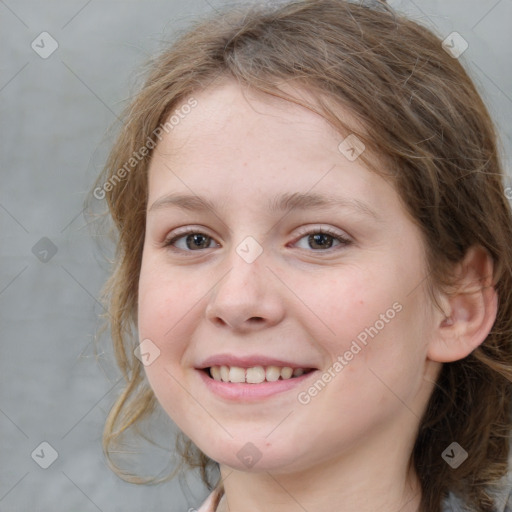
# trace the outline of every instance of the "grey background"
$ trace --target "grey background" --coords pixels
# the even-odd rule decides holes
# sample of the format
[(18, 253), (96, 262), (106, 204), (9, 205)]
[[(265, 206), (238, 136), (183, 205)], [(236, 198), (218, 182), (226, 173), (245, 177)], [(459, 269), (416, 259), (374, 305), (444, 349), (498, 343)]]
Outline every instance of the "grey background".
[[(82, 212), (84, 198), (100, 168), (112, 139), (105, 135), (110, 126), (116, 127), (116, 116), (134, 89), (137, 67), (197, 14), (207, 13), (224, 2), (200, 0), (181, 2), (176, 0), (122, 1), (116, 0), (70, 1), (0, 0), (0, 121), (2, 130), (0, 140), (1, 170), (0, 193), (1, 258), (0, 277), (0, 511), (185, 511), (199, 504), (207, 494), (193, 474), (189, 476), (190, 489), (181, 488), (178, 480), (158, 486), (139, 486), (122, 482), (104, 464), (100, 441), (105, 416), (121, 386), (117, 383), (119, 377), (106, 344), (98, 362), (92, 346), (102, 308), (96, 299), (107, 273), (102, 253), (91, 237)], [(469, 42), (469, 48), (461, 58), (476, 82), (500, 130), (508, 173), (512, 151), (512, 32), (512, 0), (402, 0), (389, 2), (421, 23), (436, 27), (441, 36), (457, 31)], [(166, 451), (143, 446), (142, 468), (154, 473), (166, 467)], [(47, 30), (60, 46), (48, 59), (42, 59), (31, 47), (31, 43), (42, 32)], [(45, 440), (58, 451), (58, 459), (47, 469), (40, 468), (30, 455)], [(162, 443), (173, 444), (171, 422), (163, 416), (153, 428)], [(57, 251), (46, 263), (36, 257), (34, 246), (52, 247), (41, 238), (49, 238)]]

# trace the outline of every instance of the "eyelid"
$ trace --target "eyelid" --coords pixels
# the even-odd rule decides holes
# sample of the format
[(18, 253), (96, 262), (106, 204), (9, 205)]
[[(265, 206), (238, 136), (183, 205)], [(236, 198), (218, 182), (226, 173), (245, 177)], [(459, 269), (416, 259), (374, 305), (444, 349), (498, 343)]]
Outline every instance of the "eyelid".
[(178, 239), (186, 235), (193, 234), (202, 234), (208, 237), (216, 243), (217, 243), (214, 237), (208, 233), (208, 229), (198, 225), (197, 226), (191, 225), (193, 226), (187, 226), (173, 230), (171, 235), (166, 236), (161, 245), (165, 248), (168, 248), (177, 252), (196, 252), (194, 251), (185, 251), (173, 247), (172, 244), (174, 242)]
[(176, 228), (172, 231), (172, 235), (166, 236), (166, 241), (173, 239), (181, 235), (192, 233), (198, 233), (211, 235), (208, 234), (209, 230), (201, 225), (188, 225)]
[(297, 236), (296, 241), (306, 235), (316, 233), (321, 233), (330, 235), (347, 243), (352, 243), (351, 238), (345, 232), (341, 232), (333, 228), (327, 227), (323, 225), (317, 226), (306, 226), (299, 229)]

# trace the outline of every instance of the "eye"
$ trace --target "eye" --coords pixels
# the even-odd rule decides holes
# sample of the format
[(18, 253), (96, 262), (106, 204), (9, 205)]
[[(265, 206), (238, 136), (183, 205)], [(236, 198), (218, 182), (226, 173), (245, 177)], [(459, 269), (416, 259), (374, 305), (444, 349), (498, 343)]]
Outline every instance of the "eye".
[(312, 249), (316, 251), (326, 252), (333, 247), (335, 241), (340, 243), (337, 245), (347, 246), (351, 244), (351, 240), (332, 230), (328, 229), (317, 228), (304, 231), (300, 233), (302, 235), (298, 242), (306, 238), (307, 247), (301, 247)]
[[(218, 245), (212, 237), (202, 232), (192, 229), (188, 229), (164, 241), (163, 246), (178, 252), (195, 252), (199, 250), (212, 248)], [(301, 247), (315, 251), (326, 252), (336, 246), (335, 242), (342, 246), (347, 246), (351, 244), (351, 240), (332, 230), (328, 229), (316, 228), (317, 229), (302, 230), (301, 237), (296, 244), (305, 238), (308, 247)]]
[[(164, 241), (163, 247), (168, 247), (173, 250), (189, 252), (195, 252), (196, 249), (203, 249), (212, 248), (211, 243), (214, 242), (213, 238), (201, 232), (190, 229)], [(177, 244), (181, 242), (181, 247)]]

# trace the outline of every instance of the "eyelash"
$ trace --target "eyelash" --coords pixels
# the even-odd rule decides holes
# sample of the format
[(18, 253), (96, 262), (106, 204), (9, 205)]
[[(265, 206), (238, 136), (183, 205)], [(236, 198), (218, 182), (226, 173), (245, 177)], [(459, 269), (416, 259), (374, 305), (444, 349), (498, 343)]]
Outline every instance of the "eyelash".
[[(328, 235), (340, 242), (340, 246), (349, 246), (353, 242), (350, 240), (328, 228), (322, 229), (323, 228), (311, 229), (305, 228), (299, 232), (299, 238), (295, 241), (297, 242), (308, 235), (317, 234), (321, 234)], [(168, 248), (174, 252), (187, 253), (199, 252), (205, 249), (198, 249), (195, 251), (180, 249), (173, 247), (173, 244), (178, 240), (191, 234), (200, 234), (213, 240), (214, 238), (196, 229), (189, 229), (179, 233), (163, 242), (163, 247)], [(319, 249), (312, 249), (310, 250), (316, 253), (324, 252), (330, 252), (337, 249), (332, 247), (325, 250)]]

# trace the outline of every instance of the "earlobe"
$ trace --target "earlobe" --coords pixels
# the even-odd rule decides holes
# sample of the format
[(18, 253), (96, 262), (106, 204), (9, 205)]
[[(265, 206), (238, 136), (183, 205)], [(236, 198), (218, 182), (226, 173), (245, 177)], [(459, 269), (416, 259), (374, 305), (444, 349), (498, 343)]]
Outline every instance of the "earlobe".
[(429, 344), (427, 356), (430, 360), (441, 362), (453, 362), (464, 358), (477, 348), (486, 338), (491, 330), (496, 318), (498, 305), (498, 298), (493, 281), (493, 263), (492, 258), (486, 250), (479, 246), (473, 246), (467, 252), (463, 261), (457, 268), (457, 292), (443, 297), (443, 302), (445, 306), (445, 316), (440, 312), (434, 316), (437, 326)]

